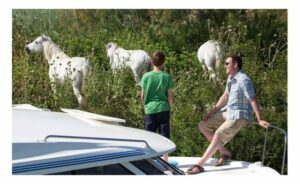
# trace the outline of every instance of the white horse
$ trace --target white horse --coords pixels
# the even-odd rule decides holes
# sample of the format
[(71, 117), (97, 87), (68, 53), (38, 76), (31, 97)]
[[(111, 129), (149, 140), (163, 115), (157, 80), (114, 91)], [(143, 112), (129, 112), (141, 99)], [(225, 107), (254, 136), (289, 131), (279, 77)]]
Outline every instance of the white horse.
[(209, 75), (210, 73), (209, 79), (215, 80), (216, 79), (216, 75), (215, 71), (219, 66), (223, 57), (224, 51), (222, 46), (220, 42), (213, 40), (208, 40), (208, 41), (201, 45), (199, 49), (198, 50), (198, 58), (200, 62), (202, 65), (204, 71), (207, 71), (208, 69)]
[(126, 50), (122, 48), (118, 47), (119, 46), (115, 43), (110, 42), (112, 43), (110, 43), (106, 45), (107, 55), (110, 59), (110, 64), (113, 71), (126, 67), (129, 67), (132, 71), (137, 85), (139, 85), (139, 82), (142, 76), (144, 71), (150, 71), (151, 67), (151, 59), (150, 57), (145, 51), (141, 50)]
[(35, 39), (32, 43), (28, 44), (25, 48), (28, 53), (41, 52), (42, 50), (48, 62), (49, 66), (49, 77), (51, 82), (51, 86), (54, 92), (56, 91), (55, 84), (57, 82), (63, 82), (67, 79), (70, 79), (72, 82), (73, 91), (80, 105), (82, 102), (82, 95), (81, 91), (83, 79), (87, 74), (91, 68), (90, 62), (86, 59), (82, 57), (73, 57), (71, 58), (64, 53), (48, 36), (42, 35)]

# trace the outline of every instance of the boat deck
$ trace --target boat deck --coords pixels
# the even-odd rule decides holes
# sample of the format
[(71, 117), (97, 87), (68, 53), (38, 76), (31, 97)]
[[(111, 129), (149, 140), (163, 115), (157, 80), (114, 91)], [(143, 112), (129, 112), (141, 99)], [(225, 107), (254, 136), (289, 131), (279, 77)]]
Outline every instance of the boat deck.
[[(279, 173), (275, 170), (269, 167), (267, 167), (261, 166), (261, 162), (249, 163), (251, 162), (240, 161), (230, 160), (223, 166), (216, 167), (215, 164), (217, 160), (216, 158), (211, 158), (205, 163), (204, 167), (203, 165), (205, 171), (196, 175), (200, 175), (221, 175), (219, 174), (226, 175), (253, 175), (251, 174), (260, 175), (279, 175)], [(171, 157), (168, 159), (173, 160), (178, 162), (178, 163), (177, 167), (183, 171), (186, 172), (188, 168), (189, 168), (194, 164), (201, 158), (199, 157)]]

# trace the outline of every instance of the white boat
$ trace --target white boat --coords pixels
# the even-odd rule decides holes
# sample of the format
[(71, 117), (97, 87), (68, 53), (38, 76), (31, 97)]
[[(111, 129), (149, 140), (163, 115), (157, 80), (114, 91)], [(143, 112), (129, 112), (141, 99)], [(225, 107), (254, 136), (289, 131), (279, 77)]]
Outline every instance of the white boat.
[[(54, 112), (29, 105), (14, 105), (12, 110), (13, 118), (12, 163), (12, 174), (17, 175), (61, 175), (157, 175), (183, 175), (190, 166), (195, 163), (198, 158), (188, 157), (170, 157), (170, 159), (179, 163), (176, 167), (164, 161), (160, 158), (163, 153), (172, 153), (176, 148), (175, 144), (170, 140), (155, 133), (139, 129), (121, 126), (117, 123), (124, 123), (125, 120), (90, 113), (73, 109), (63, 109), (64, 112)], [(215, 159), (210, 159), (204, 167), (206, 172), (200, 174), (210, 174), (214, 175), (223, 174), (253, 174), (278, 175), (279, 173), (268, 167), (264, 167), (257, 163), (251, 163), (239, 161), (232, 161), (229, 165), (218, 167), (214, 167)]]
[[(15, 105), (12, 110), (13, 145), (12, 146), (13, 151), (12, 174), (29, 174), (33, 175), (48, 174), (101, 174), (110, 175), (117, 174), (119, 175), (124, 174), (128, 175), (133, 174), (165, 174), (166, 167), (173, 174), (182, 174), (179, 170), (173, 169), (166, 163), (159, 158), (165, 152), (169, 153), (175, 150), (175, 144), (171, 141), (157, 134), (144, 130), (115, 125), (116, 119), (111, 117), (112, 124), (108, 124), (109, 117), (105, 119), (105, 123), (103, 123), (97, 118), (89, 118), (86, 116), (78, 116), (79, 111), (66, 110), (77, 114), (71, 113), (54, 112), (33, 107), (29, 105)], [(86, 115), (92, 115), (87, 113), (82, 113)]]

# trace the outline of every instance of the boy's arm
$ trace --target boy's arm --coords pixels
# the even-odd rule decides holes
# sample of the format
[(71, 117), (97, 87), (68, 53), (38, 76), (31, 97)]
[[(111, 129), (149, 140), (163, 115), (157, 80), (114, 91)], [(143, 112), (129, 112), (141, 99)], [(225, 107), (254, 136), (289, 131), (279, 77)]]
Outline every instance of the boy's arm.
[(144, 90), (142, 88), (141, 95), (141, 99), (143, 105), (144, 103)]
[(168, 89), (168, 102), (171, 109), (172, 107), (172, 106), (174, 102), (174, 98), (173, 91), (170, 89)]

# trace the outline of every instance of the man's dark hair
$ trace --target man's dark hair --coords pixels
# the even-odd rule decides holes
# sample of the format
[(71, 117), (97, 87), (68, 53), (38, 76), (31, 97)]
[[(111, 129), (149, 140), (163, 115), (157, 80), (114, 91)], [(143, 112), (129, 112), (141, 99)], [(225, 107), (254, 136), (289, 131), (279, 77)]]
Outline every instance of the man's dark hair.
[(227, 57), (231, 57), (234, 62), (237, 63), (239, 69), (242, 69), (243, 61), (242, 62), (242, 57), (237, 55), (230, 55)]
[(165, 56), (163, 52), (161, 51), (156, 51), (153, 53), (152, 60), (152, 64), (155, 66), (160, 66), (164, 64), (165, 60)]

